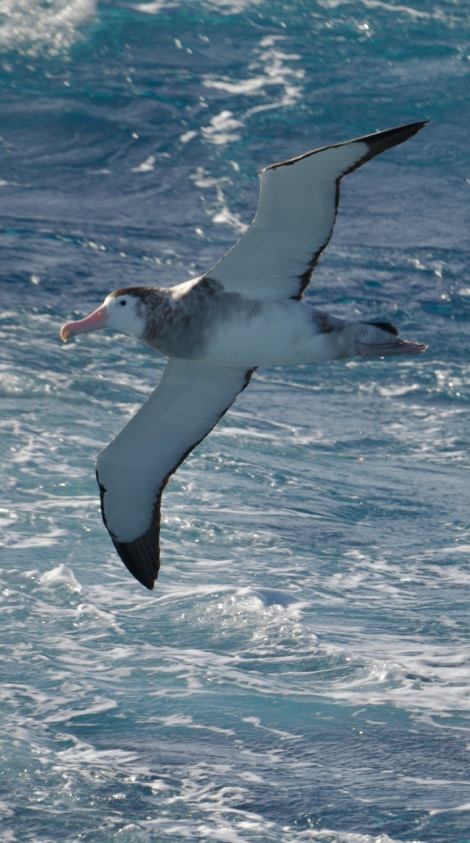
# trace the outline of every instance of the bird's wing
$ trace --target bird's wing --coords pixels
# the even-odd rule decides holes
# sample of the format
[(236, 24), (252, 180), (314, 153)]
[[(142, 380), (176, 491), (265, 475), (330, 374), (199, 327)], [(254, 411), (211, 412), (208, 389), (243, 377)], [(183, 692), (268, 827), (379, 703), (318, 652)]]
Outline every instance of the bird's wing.
[(266, 168), (260, 172), (260, 192), (257, 212), (249, 229), (225, 256), (206, 275), (222, 283), (226, 290), (257, 298), (278, 296), (299, 299), (308, 284), (321, 253), (329, 241), (332, 234), (338, 207), (340, 182), (342, 178), (382, 152), (407, 140), (419, 131), (427, 121), (423, 121), (369, 135), (358, 139), (322, 148)]
[(194, 361), (173, 358), (169, 360), (160, 382), (143, 406), (118, 435), (99, 455), (96, 463), (97, 479), (100, 487), (103, 519), (120, 556), (131, 573), (144, 585), (152, 589), (159, 570), (159, 539), (161, 494), (170, 476), (195, 446), (207, 435), (249, 382), (251, 371), (228, 367), (206, 366)]

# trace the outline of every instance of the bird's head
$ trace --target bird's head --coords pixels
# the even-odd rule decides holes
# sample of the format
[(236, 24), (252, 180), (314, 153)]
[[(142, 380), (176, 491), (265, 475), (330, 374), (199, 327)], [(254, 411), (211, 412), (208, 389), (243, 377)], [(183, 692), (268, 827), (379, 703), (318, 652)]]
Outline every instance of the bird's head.
[(102, 305), (85, 318), (77, 321), (68, 322), (61, 327), (60, 335), (62, 340), (66, 341), (74, 334), (96, 331), (105, 327), (117, 330), (140, 339), (145, 332), (146, 322), (142, 307), (142, 301), (137, 288), (129, 288), (125, 290), (118, 290), (109, 294), (105, 299)]

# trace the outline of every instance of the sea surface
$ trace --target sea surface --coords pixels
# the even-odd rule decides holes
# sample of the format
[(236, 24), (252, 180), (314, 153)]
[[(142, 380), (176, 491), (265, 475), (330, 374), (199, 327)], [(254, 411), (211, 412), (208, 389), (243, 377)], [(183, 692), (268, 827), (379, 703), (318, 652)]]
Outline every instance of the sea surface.
[[(0, 5), (0, 560), (0, 840), (4, 843), (161, 843), (179, 840), (224, 843), (470, 843), (470, 433), (469, 420), (470, 218), (469, 0), (186, 0), (135, 2), (128, 0), (1, 0)], [(345, 178), (336, 232), (316, 271), (307, 299), (318, 307), (349, 318), (393, 321), (403, 336), (430, 346), (420, 357), (259, 370), (232, 409), (172, 478), (163, 498), (162, 567), (154, 592), (144, 590), (124, 569), (101, 522), (93, 460), (157, 384), (165, 361), (124, 335), (101, 332), (61, 344), (60, 324), (87, 314), (114, 288), (177, 283), (208, 269), (244, 231), (256, 208), (258, 169), (317, 147), (415, 120), (431, 120), (422, 133)]]

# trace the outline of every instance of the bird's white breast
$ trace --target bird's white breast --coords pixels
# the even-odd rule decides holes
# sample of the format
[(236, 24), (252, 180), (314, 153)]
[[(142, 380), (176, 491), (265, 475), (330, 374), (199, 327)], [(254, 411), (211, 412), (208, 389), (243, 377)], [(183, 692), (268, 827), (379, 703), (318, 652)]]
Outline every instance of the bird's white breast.
[(315, 320), (315, 310), (303, 302), (287, 300), (260, 301), (245, 299), (239, 308), (232, 308), (226, 318), (217, 321), (212, 332), (207, 338), (202, 361), (216, 365), (246, 367), (288, 365), (296, 363), (324, 361), (338, 356), (336, 347), (338, 338), (337, 332), (325, 333), (319, 330)]

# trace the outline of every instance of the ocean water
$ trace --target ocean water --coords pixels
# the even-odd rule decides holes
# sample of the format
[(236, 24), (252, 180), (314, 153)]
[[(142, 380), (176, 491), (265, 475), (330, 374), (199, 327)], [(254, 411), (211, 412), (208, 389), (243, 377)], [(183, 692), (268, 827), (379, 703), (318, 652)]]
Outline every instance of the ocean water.
[[(165, 841), (372, 843), (468, 843), (470, 839), (470, 752), (469, 316), (469, 19), (469, 0), (290, 0), (178, 0), (143, 2), (124, 0), (6, 0), (0, 3), (1, 156), (0, 381), (0, 559), (0, 839), (8, 843), (158, 843)], [(146, 592), (123, 568), (102, 525), (94, 473), (94, 457), (145, 399), (160, 377), (164, 362), (131, 339), (101, 332), (63, 345), (58, 338), (62, 322), (91, 312), (110, 290), (130, 284), (174, 284), (209, 268), (245, 229), (256, 207), (258, 168), (321, 145), (422, 118), (433, 121), (416, 137), (345, 179), (337, 227), (309, 288), (309, 301), (341, 316), (394, 321), (403, 336), (430, 345), (420, 358), (260, 370), (225, 418), (176, 473), (163, 496), (162, 569), (154, 593)]]

